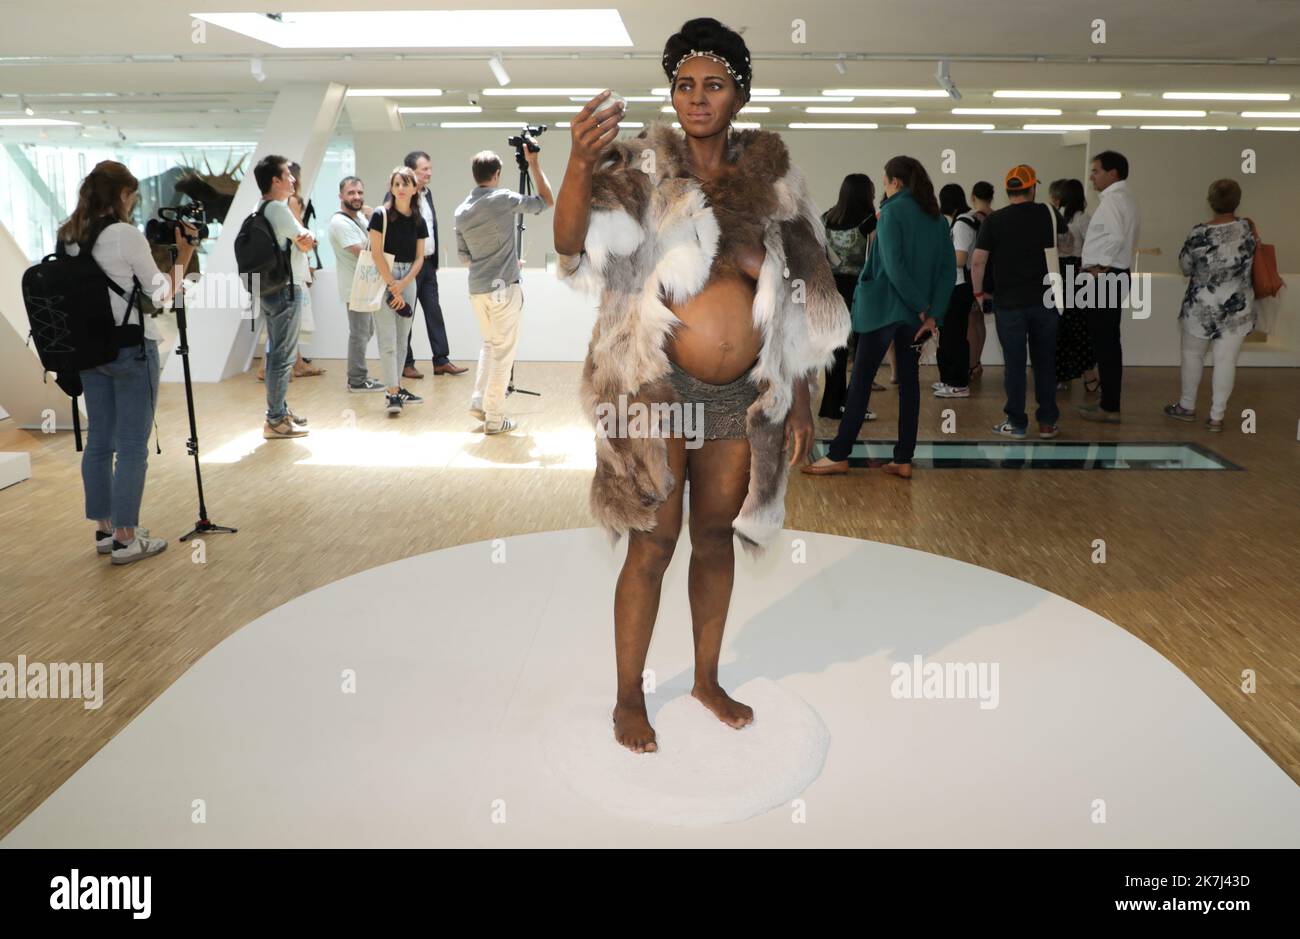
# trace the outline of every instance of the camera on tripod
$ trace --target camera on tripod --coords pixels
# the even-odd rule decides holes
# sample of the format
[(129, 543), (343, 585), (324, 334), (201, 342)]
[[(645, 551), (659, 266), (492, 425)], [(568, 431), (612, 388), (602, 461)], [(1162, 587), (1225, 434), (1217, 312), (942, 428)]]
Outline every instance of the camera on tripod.
[(158, 219), (148, 219), (145, 226), (145, 237), (151, 244), (162, 245), (174, 245), (177, 231), (183, 231), (181, 224), (182, 220), (191, 224), (198, 230), (194, 237), (184, 236), (190, 244), (197, 245), (209, 235), (208, 220), (202, 203), (196, 201), (181, 206), (163, 207), (158, 210)]

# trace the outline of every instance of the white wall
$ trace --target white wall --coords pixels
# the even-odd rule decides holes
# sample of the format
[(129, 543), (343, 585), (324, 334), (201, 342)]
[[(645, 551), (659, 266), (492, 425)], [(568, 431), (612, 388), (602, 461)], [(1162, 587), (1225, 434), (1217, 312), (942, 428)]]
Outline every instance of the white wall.
[[(1068, 175), (1079, 176), (1085, 157), (1084, 145), (1063, 146), (1058, 135), (988, 135), (966, 132), (920, 132), (784, 131), (793, 161), (809, 179), (814, 200), (823, 211), (835, 203), (844, 175), (856, 172), (867, 173), (880, 188), (885, 160), (903, 153), (920, 159), (934, 179), (936, 189), (948, 182), (959, 182), (967, 191), (974, 182), (984, 178), (999, 188), (1008, 168), (1027, 161), (1047, 180)], [(365, 181), (367, 202), (375, 206), (383, 197), (389, 175), (410, 150), (422, 149), (431, 154), (434, 173), (430, 183), (439, 214), (441, 267), (458, 265), (452, 223), (454, 211), (475, 185), (470, 172), (470, 160), (479, 150), (492, 149), (503, 160), (502, 183), (517, 189), (518, 175), (513, 152), (505, 146), (511, 130), (445, 130), (427, 129), (396, 132), (363, 132), (354, 134), (357, 174)], [(541, 165), (557, 195), (568, 159), (570, 136), (567, 128), (552, 128), (543, 135)], [(550, 212), (525, 218), (525, 264), (544, 267), (547, 254), (553, 251)], [(940, 174), (940, 154), (946, 147), (956, 151), (956, 174)], [(640, 130), (627, 130), (623, 137), (633, 137)]]
[[(1110, 131), (1090, 133), (1089, 155), (1109, 149), (1121, 152), (1130, 163), (1129, 185), (1139, 201), (1142, 223), (1140, 241), (1142, 247), (1160, 247), (1160, 257), (1143, 257), (1143, 270), (1178, 273), (1177, 256), (1192, 225), (1211, 218), (1206, 199), (1210, 183), (1221, 178), (1233, 178), (1242, 186), (1243, 200), (1238, 214), (1254, 218), (1265, 241), (1276, 245), (1280, 270), (1300, 270), (1300, 140), (1300, 133), (1238, 132)], [(1257, 173), (1243, 173), (1243, 150), (1255, 151)], [(1096, 205), (1097, 195), (1090, 192), (1090, 203)]]
[[(207, 282), (202, 292), (203, 301), (193, 303), (187, 311), (191, 371), (194, 382), (219, 381), (247, 368), (254, 336), (239, 302), (243, 289), (237, 287), (237, 268), (234, 255), (234, 242), (244, 218), (254, 210), (261, 197), (252, 169), (266, 155), (279, 154), (301, 163), (305, 191), (309, 191), (343, 105), (345, 87), (335, 82), (288, 84), (279, 93), (263, 134), (246, 165), (247, 169), (234, 196), (221, 236), (210, 254), (202, 277)], [(181, 363), (177, 360), (163, 367), (162, 381), (183, 381)]]
[[(1000, 187), (1008, 169), (1021, 162), (1034, 166), (1041, 180), (1069, 177), (1083, 179), (1094, 209), (1098, 198), (1085, 184), (1090, 154), (1109, 148), (1123, 151), (1133, 165), (1130, 179), (1143, 210), (1142, 246), (1160, 246), (1161, 257), (1142, 257), (1138, 270), (1170, 275), (1155, 277), (1150, 319), (1124, 318), (1125, 361), (1134, 365), (1176, 365), (1179, 357), (1175, 322), (1185, 282), (1177, 274), (1177, 253), (1190, 226), (1206, 216), (1204, 195), (1212, 179), (1230, 175), (1242, 183), (1246, 195), (1242, 210), (1254, 216), (1267, 240), (1276, 243), (1282, 268), (1300, 269), (1300, 213), (1293, 174), (1300, 164), (1300, 135), (1259, 133), (1106, 132), (1087, 135), (989, 135), (976, 132), (840, 131), (782, 131), (793, 160), (806, 176), (819, 209), (833, 205), (845, 174), (866, 172), (879, 186), (885, 160), (900, 153), (916, 157), (928, 168), (937, 188), (954, 180), (967, 189), (980, 178), (995, 184), (995, 207), (1006, 203)], [(474, 153), (490, 148), (504, 159), (503, 178), (513, 188), (518, 181), (512, 153), (504, 143), (511, 130), (426, 130), (358, 132), (354, 137), (357, 171), (367, 185), (367, 202), (378, 203), (390, 172), (411, 149), (431, 153), (435, 172), (430, 184), (439, 213), (442, 303), (455, 359), (475, 358), (480, 340), (464, 291), (465, 279), (454, 249), (453, 211), (474, 185), (468, 166)], [(584, 357), (593, 319), (589, 303), (562, 285), (557, 295), (546, 268), (553, 254), (551, 213), (526, 217), (524, 285), (528, 300), (520, 344), (519, 359), (579, 361)], [(1300, 299), (1284, 295), (1277, 333), (1264, 345), (1246, 344), (1241, 365), (1300, 365)], [(327, 358), (345, 355), (346, 328), (332, 289), (325, 297), (314, 293), (317, 328), (311, 354)], [(557, 195), (569, 152), (569, 130), (555, 127), (543, 136), (542, 165)], [(1241, 151), (1249, 146), (1257, 151), (1257, 174), (1241, 174)], [(985, 362), (999, 364), (1001, 355), (991, 325)], [(413, 343), (421, 358), (429, 354), (425, 329), (417, 324)], [(956, 173), (941, 173), (945, 149), (954, 150)], [(1300, 275), (1284, 275), (1299, 288)]]

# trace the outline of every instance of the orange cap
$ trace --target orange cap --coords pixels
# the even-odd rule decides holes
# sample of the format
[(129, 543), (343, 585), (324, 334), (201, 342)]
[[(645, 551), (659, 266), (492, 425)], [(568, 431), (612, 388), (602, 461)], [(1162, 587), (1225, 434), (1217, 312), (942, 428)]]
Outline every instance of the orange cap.
[(1021, 164), (1010, 170), (1005, 177), (1005, 188), (1010, 191), (1027, 190), (1037, 185), (1037, 179), (1034, 169), (1027, 165)]

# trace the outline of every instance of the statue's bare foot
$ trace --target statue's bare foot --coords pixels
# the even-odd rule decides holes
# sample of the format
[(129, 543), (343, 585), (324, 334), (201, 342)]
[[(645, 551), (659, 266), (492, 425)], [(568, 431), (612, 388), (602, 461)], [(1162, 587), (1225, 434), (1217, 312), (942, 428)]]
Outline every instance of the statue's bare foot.
[(635, 703), (617, 704), (613, 712), (614, 734), (618, 743), (637, 753), (655, 752), (657, 748), (655, 731), (649, 721), (644, 701)]
[(754, 717), (752, 708), (731, 698), (719, 685), (702, 685), (697, 683), (690, 693), (723, 722), (734, 728), (739, 729), (753, 722)]

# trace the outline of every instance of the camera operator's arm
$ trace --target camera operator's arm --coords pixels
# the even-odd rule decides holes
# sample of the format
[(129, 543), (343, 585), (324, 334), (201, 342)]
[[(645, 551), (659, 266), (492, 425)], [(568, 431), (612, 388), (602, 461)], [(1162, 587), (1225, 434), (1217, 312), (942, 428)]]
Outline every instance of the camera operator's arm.
[(613, 111), (607, 110), (595, 115), (596, 106), (609, 96), (608, 89), (590, 100), (571, 122), (571, 153), (555, 209), (553, 235), (555, 251), (560, 255), (579, 255), (583, 251), (590, 218), (593, 171), (600, 152), (616, 138), (624, 111), (621, 104)]
[(537, 195), (541, 197), (547, 208), (552, 208), (555, 204), (555, 199), (546, 176), (540, 165), (540, 150), (535, 152), (525, 149), (525, 157), (529, 165)]
[(148, 241), (132, 226), (137, 237), (127, 237), (121, 244), (122, 257), (129, 265), (135, 277), (149, 294), (150, 299), (157, 308), (166, 307), (179, 289), (191, 260), (196, 250), (196, 244), (189, 243), (187, 236), (197, 239), (197, 228), (182, 219), (175, 235), (177, 254), (176, 260), (169, 271), (161, 271), (154, 257)]

